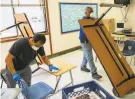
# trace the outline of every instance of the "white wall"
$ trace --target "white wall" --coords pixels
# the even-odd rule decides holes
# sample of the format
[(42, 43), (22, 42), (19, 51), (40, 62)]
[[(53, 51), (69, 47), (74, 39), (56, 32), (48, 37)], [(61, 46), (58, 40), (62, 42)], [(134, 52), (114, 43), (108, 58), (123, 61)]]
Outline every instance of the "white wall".
[[(60, 26), (60, 15), (59, 6), (59, 2), (63, 2), (76, 3), (96, 3), (100, 4), (101, 2), (108, 3), (112, 3), (115, 1), (113, 0), (48, 0), (48, 4), (49, 10), (50, 21), (51, 35), (52, 39), (53, 53), (55, 53), (68, 49), (75, 47), (80, 45), (79, 38), (78, 40), (79, 35), (79, 31), (66, 34), (61, 34), (60, 29), (61, 31)], [(118, 21), (121, 19), (121, 15), (120, 10), (119, 8), (112, 8), (110, 12), (104, 17), (108, 19), (111, 18), (115, 18), (117, 22)], [(100, 8), (99, 6), (99, 12), (98, 14), (99, 16), (109, 8)]]
[(133, 29), (131, 30), (135, 32), (135, 0), (131, 0), (131, 4), (128, 6), (130, 7), (129, 10), (127, 17), (128, 18), (127, 23), (127, 28), (130, 27)]
[(1, 43), (1, 55), (0, 59), (1, 57), (0, 61), (1, 59), (1, 64), (0, 64), (2, 69), (4, 66), (5, 68), (5, 60), (6, 56), (8, 53), (9, 49), (14, 42), (15, 41), (11, 41), (13, 42)]

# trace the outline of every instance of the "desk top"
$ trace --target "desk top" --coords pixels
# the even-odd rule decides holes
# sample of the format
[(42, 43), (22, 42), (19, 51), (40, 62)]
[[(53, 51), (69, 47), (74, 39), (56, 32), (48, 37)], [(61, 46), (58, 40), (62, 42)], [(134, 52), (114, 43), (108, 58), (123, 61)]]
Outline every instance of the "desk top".
[(1, 91), (1, 99), (16, 99), (20, 93), (21, 92), (21, 88), (2, 88)]
[(59, 76), (75, 68), (76, 66), (73, 65), (66, 62), (62, 60), (60, 60), (56, 59), (58, 60), (53, 60), (50, 62), (56, 66), (56, 67), (60, 68), (60, 71), (54, 73), (50, 72), (47, 65), (43, 64), (39, 66), (41, 68), (47, 71), (56, 76)]
[(124, 35), (132, 37), (135, 37), (135, 32), (128, 33), (120, 32), (122, 31), (117, 31), (112, 33), (113, 34), (120, 35)]

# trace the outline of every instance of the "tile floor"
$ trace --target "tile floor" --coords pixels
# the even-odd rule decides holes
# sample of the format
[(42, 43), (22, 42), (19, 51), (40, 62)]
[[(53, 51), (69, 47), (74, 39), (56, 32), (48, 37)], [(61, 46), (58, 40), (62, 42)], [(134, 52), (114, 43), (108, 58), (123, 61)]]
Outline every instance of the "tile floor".
[[(82, 51), (80, 50), (76, 50), (78, 51), (71, 52), (60, 56), (52, 59), (50, 60), (60, 59), (64, 60), (69, 63), (73, 64), (77, 66), (78, 67), (73, 70), (72, 70), (74, 82), (74, 84), (77, 84), (85, 82), (92, 80), (91, 74), (90, 73), (86, 73), (82, 71), (80, 71), (80, 64), (82, 60)], [(34, 84), (40, 81), (42, 81), (46, 83), (52, 87), (54, 88), (54, 87), (56, 83), (56, 78), (52, 75), (43, 70), (39, 69), (41, 70), (39, 70), (32, 75), (32, 84)], [(97, 81), (102, 87), (106, 89), (109, 93), (115, 97), (112, 92), (112, 86), (102, 66), (99, 61), (98, 59), (98, 61), (94, 63), (96, 64), (98, 71), (98, 73), (102, 75), (104, 77), (99, 81)], [(60, 88), (64, 85), (68, 83), (70, 80), (69, 73), (67, 73), (62, 76), (61, 83), (59, 84), (59, 88)], [(62, 99), (62, 95), (61, 90), (60, 92), (50, 97), (50, 99)], [(135, 99), (135, 91), (134, 93), (126, 96), (121, 99)], [(131, 68), (132, 66), (132, 68), (135, 73), (135, 67), (132, 62)], [(19, 95), (19, 99), (23, 99), (21, 95)], [(3, 87), (7, 87), (5, 85), (5, 83)], [(94, 60), (95, 58), (95, 53), (94, 55)], [(35, 64), (34, 66), (31, 67), (34, 68)], [(116, 97), (116, 99), (120, 99), (118, 98)], [(89, 67), (88, 65), (87, 67)], [(129, 58), (128, 59), (129, 61)]]

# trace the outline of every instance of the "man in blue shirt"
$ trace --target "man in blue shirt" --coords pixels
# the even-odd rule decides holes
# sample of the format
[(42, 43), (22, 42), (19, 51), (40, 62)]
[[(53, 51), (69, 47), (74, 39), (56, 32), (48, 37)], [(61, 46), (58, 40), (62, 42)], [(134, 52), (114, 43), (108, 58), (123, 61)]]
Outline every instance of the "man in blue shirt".
[[(80, 27), (80, 33), (79, 37), (81, 44), (81, 45), (83, 52), (83, 60), (81, 66), (81, 70), (86, 72), (90, 72), (91, 69), (92, 78), (97, 80), (103, 77), (98, 74), (97, 73), (97, 68), (96, 68), (94, 63), (93, 60), (92, 49), (92, 45), (91, 45), (83, 31), (82, 27)], [(91, 17), (90, 16), (93, 11), (94, 10), (90, 7), (86, 7), (85, 12), (85, 16), (81, 19), (94, 19)], [(87, 68), (86, 67), (87, 62), (88, 62), (90, 66), (90, 70)]]

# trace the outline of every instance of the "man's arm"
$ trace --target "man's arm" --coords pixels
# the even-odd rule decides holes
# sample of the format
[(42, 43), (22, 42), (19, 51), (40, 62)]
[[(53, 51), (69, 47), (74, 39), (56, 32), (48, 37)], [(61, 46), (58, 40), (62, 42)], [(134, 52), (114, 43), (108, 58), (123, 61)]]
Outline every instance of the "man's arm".
[(38, 51), (37, 53), (41, 56), (42, 60), (45, 64), (49, 66), (50, 64), (51, 66), (51, 64), (48, 58), (45, 54), (44, 47), (41, 47)]
[(43, 55), (45, 56), (41, 56), (41, 57), (46, 65), (49, 65), (47, 66), (51, 65), (50, 61), (47, 56)]
[(54, 71), (56, 70), (57, 71), (60, 69), (54, 66), (54, 65), (50, 63), (50, 61), (46, 55), (45, 56), (44, 48), (43, 47), (39, 49), (39, 55), (41, 56), (42, 60), (45, 64), (49, 66), (49, 70), (51, 71), (55, 70)]
[(14, 67), (13, 60), (14, 56), (11, 54), (9, 52), (5, 60), (5, 61), (9, 70), (12, 74), (15, 74), (16, 72)]
[(55, 70), (53, 71), (58, 71), (60, 69), (58, 68), (50, 63), (50, 62), (47, 56), (43, 55), (45, 56), (41, 56), (45, 64), (49, 66), (49, 70), (51, 71)]

